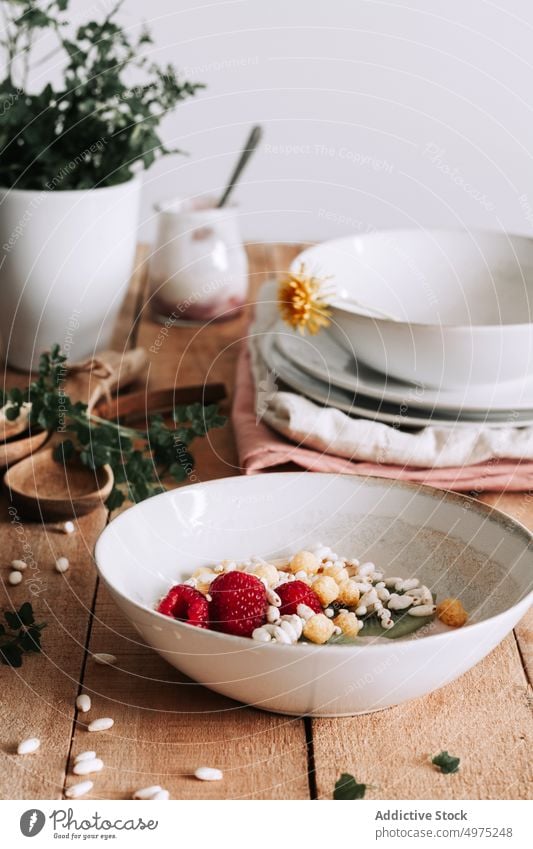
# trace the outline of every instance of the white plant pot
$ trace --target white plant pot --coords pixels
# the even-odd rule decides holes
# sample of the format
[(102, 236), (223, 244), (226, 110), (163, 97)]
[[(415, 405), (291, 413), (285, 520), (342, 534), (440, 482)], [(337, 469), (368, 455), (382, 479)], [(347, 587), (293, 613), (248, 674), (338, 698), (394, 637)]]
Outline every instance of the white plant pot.
[(136, 245), (141, 179), (137, 177), (118, 186), (76, 191), (37, 191), (0, 189), (0, 333), (4, 355), (9, 365), (27, 371), (37, 364), (40, 354), (57, 341), (70, 359), (80, 359), (108, 346), (114, 322), (123, 301), (133, 267)]

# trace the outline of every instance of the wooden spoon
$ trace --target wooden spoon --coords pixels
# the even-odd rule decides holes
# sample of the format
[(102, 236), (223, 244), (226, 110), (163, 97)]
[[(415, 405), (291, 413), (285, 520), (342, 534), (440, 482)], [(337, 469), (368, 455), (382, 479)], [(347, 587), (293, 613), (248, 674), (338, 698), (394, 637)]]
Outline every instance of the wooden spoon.
[[(52, 448), (36, 453), (27, 444), (23, 454), (6, 456), (5, 466), (11, 466), (4, 476), (4, 485), (10, 495), (12, 501), (24, 514), (34, 518), (55, 520), (83, 514), (91, 511), (105, 501), (113, 486), (113, 473), (108, 465), (93, 471), (76, 460), (69, 460), (66, 467), (54, 459)], [(199, 403), (208, 404), (218, 402), (226, 397), (226, 390), (223, 384), (215, 383), (124, 394), (116, 397), (109, 403), (101, 401), (95, 411), (100, 417), (116, 420), (145, 418), (156, 411), (170, 410), (177, 404)], [(2, 449), (39, 439), (37, 447), (49, 436), (45, 431), (27, 439), (0, 445), (0, 463), (2, 459)], [(27, 458), (17, 463), (23, 457)]]
[(86, 514), (104, 503), (113, 486), (113, 474), (110, 466), (104, 466), (94, 471), (75, 460), (69, 460), (67, 467), (60, 461), (56, 461), (53, 456), (53, 449), (49, 448), (27, 457), (8, 470), (4, 476), (3, 481), (11, 500), (24, 516), (45, 520), (56, 520)]
[(0, 409), (0, 442), (5, 442), (10, 440), (19, 436), (29, 429), (29, 406), (25, 405), (21, 409), (16, 419), (12, 421), (6, 418), (5, 414), (7, 406)]
[(158, 390), (140, 391), (116, 396), (110, 402), (102, 401), (96, 406), (95, 411), (100, 417), (112, 420), (131, 421), (150, 418), (148, 417), (157, 412), (171, 411), (176, 405), (189, 404), (197, 402), (204, 404), (216, 403), (226, 398), (227, 394), (224, 384), (218, 383), (206, 383), (206, 384), (181, 387), (170, 387)]
[(49, 434), (47, 431), (39, 431), (32, 433), (26, 429), (20, 437), (14, 438), (10, 438), (9, 441), (0, 442), (0, 469), (11, 467), (16, 463), (34, 453), (47, 441)]

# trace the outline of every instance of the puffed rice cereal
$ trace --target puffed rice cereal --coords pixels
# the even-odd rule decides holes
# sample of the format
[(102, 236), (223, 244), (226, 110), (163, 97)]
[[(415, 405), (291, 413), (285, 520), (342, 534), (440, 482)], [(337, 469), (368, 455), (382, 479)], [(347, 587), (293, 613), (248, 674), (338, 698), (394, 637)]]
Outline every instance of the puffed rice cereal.
[(359, 632), (363, 627), (364, 623), (359, 619), (357, 617), (355, 613), (349, 611), (343, 610), (333, 619), (333, 624), (341, 629), (342, 633), (346, 636), (354, 638), (358, 636)]
[(323, 607), (326, 608), (339, 597), (340, 588), (336, 581), (331, 577), (324, 575), (320, 575), (314, 579), (311, 586), (313, 590), (317, 595)]
[(332, 637), (335, 631), (335, 626), (330, 618), (321, 613), (314, 615), (304, 623), (303, 633), (306, 638), (312, 642), (318, 644), (324, 644)]
[[(195, 611), (204, 610), (202, 627), (210, 627), (212, 605), (215, 588), (210, 592), (212, 582), (232, 572), (241, 572), (257, 578), (258, 590), (250, 589), (255, 594), (259, 609), (248, 610), (254, 624), (248, 633), (256, 643), (292, 645), (302, 641), (321, 645), (333, 641), (348, 642), (369, 635), (373, 638), (380, 635), (389, 636), (399, 622), (403, 623), (392, 636), (404, 636), (436, 617), (448, 627), (462, 627), (469, 617), (459, 599), (449, 598), (436, 605), (430, 588), (422, 584), (418, 578), (386, 577), (373, 562), (360, 562), (357, 558), (340, 556), (326, 546), (320, 544), (279, 559), (266, 559), (255, 555), (246, 560), (224, 560), (220, 563), (199, 567), (184, 583), (189, 595), (183, 591), (183, 597), (196, 605)], [(101, 719), (89, 724), (88, 730), (103, 730), (113, 720)], [(264, 598), (264, 612), (261, 611), (261, 598)], [(237, 598), (235, 605), (245, 604)], [(217, 630), (223, 630), (218, 619)]]
[(296, 553), (291, 559), (289, 565), (290, 570), (293, 574), (297, 574), (300, 571), (308, 575), (317, 574), (321, 564), (316, 554), (305, 550), (303, 550)]

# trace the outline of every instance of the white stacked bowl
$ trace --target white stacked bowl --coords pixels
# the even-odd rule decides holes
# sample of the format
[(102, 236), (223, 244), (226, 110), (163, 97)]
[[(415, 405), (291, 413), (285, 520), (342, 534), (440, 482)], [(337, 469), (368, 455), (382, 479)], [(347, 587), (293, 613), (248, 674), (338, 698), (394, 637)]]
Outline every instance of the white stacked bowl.
[(329, 283), (336, 293), (332, 301), (332, 332), (340, 343), (376, 370), (404, 381), (442, 388), (459, 388), (472, 385), (493, 385), (505, 381), (522, 380), (533, 373), (533, 239), (485, 231), (422, 230), (390, 230), (346, 237), (311, 247), (298, 256), (292, 267), (297, 268), (303, 262), (310, 272), (330, 278)]

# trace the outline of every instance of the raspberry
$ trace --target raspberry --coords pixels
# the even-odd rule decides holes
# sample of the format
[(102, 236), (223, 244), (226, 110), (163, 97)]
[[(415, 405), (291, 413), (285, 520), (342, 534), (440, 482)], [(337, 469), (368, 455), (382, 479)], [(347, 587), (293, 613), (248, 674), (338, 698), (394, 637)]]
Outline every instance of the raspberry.
[(282, 603), (280, 610), (280, 615), (289, 615), (296, 614), (298, 605), (303, 604), (307, 606), (316, 613), (322, 613), (322, 606), (316, 593), (307, 585), (302, 581), (296, 580), (291, 582), (287, 582), (276, 588), (277, 593), (281, 599)]
[(157, 611), (162, 614), (201, 628), (209, 628), (208, 600), (199, 591), (188, 585), (181, 584), (173, 586), (157, 607)]
[(209, 592), (212, 598), (209, 607), (209, 616), (213, 628), (222, 632), (239, 636), (251, 637), (253, 631), (265, 622), (267, 603), (266, 591), (264, 585), (257, 577), (243, 572), (232, 571), (220, 575), (211, 583)]

